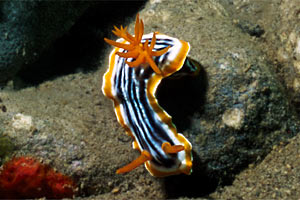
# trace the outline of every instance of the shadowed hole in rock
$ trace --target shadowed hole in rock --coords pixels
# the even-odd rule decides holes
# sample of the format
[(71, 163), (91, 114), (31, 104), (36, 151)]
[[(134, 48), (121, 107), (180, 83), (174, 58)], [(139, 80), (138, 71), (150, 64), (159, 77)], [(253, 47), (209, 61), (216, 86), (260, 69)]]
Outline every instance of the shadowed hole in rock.
[[(158, 88), (156, 96), (157, 96), (159, 104), (172, 118), (173, 123), (175, 124), (178, 132), (182, 133), (190, 127), (190, 121), (194, 114), (197, 113), (201, 115), (205, 101), (206, 92), (208, 85), (206, 72), (201, 68), (198, 76), (184, 76), (180, 78), (174, 78), (178, 72), (167, 78), (163, 79)], [(166, 177), (164, 180), (165, 184), (164, 184), (167, 195), (167, 198), (192, 197), (194, 198), (208, 195), (215, 190), (218, 185), (218, 180), (207, 176), (205, 168), (206, 164), (201, 162), (201, 158), (193, 151), (193, 165), (198, 167), (193, 167), (193, 171), (191, 175), (181, 175)]]
[[(80, 17), (69, 31), (64, 35), (56, 40), (52, 44), (47, 50), (43, 52), (39, 59), (33, 64), (26, 66), (18, 73), (14, 79), (14, 85), (15, 89), (31, 86), (35, 86), (45, 81), (54, 79), (61, 76), (78, 72), (82, 72), (85, 73), (96, 70), (100, 65), (98, 60), (102, 61), (106, 59), (103, 55), (108, 45), (104, 43), (103, 38), (112, 36), (111, 30), (113, 29), (113, 25), (119, 26), (121, 25), (125, 26), (135, 17), (138, 10), (144, 6), (145, 1), (99, 1), (92, 6)], [(118, 14), (109, 15), (106, 13), (116, 13)]]
[(200, 73), (196, 76), (183, 76), (179, 78), (175, 78), (177, 73), (181, 73), (181, 70), (166, 78), (162, 80), (157, 90), (156, 96), (158, 100), (159, 104), (172, 118), (172, 120), (176, 127), (178, 131), (182, 133), (185, 130), (190, 126), (190, 120), (194, 113), (197, 112), (201, 114), (202, 106), (205, 102), (205, 95), (207, 87), (207, 79), (206, 74), (200, 64)]
[(206, 164), (201, 162), (201, 158), (194, 152), (193, 153), (193, 166), (198, 166), (197, 167), (195, 171), (194, 167), (193, 167), (193, 171), (191, 175), (181, 175), (166, 177), (164, 181), (165, 182), (164, 186), (166, 191), (167, 199), (175, 199), (181, 197), (195, 198), (200, 197), (204, 197), (215, 191), (218, 185), (218, 183), (217, 178), (210, 177), (205, 174), (206, 169), (205, 168)]

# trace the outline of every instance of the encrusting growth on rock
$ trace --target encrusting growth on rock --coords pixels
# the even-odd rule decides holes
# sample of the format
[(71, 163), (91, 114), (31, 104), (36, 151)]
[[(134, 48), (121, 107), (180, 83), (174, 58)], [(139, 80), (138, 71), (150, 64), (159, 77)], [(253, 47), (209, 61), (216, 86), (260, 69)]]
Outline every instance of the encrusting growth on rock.
[(71, 198), (75, 195), (76, 191), (76, 187), (73, 181), (68, 177), (62, 174), (55, 171), (49, 166), (41, 163), (35, 159), (30, 157), (17, 157), (19, 158), (14, 158), (6, 163), (4, 165), (0, 173), (0, 199), (30, 199), (41, 198), (54, 199)]

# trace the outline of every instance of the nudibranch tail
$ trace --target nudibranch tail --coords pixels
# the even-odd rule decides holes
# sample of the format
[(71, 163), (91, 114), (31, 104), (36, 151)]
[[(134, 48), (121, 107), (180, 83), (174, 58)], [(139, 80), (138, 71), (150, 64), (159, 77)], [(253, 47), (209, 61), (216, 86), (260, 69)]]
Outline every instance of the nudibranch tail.
[[(187, 42), (156, 32), (144, 35), (144, 27), (143, 22), (137, 14), (134, 37), (129, 34), (126, 27), (117, 28), (112, 32), (121, 38), (116, 41), (113, 41), (105, 38), (105, 41), (115, 47), (111, 53), (109, 59), (109, 67), (103, 78), (102, 90), (105, 95), (113, 100), (118, 121), (124, 127), (126, 131), (134, 140), (133, 147), (142, 153), (138, 158), (127, 165), (117, 170), (117, 173), (124, 173), (130, 171), (144, 163), (146, 168), (151, 175), (160, 177), (182, 173), (190, 174), (192, 170), (192, 145), (182, 134), (178, 133), (175, 126), (172, 122), (171, 116), (159, 105), (155, 95), (158, 87), (162, 79), (171, 75), (178, 71), (183, 71), (182, 75), (193, 73), (197, 70), (193, 63), (188, 61), (187, 56), (190, 46)], [(180, 70), (184, 68), (188, 68), (185, 70)]]

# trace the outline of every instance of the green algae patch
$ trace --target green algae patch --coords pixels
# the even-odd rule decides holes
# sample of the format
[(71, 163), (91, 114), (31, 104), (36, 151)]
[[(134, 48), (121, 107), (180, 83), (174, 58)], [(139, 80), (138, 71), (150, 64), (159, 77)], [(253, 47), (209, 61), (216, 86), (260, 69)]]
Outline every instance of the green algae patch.
[(10, 155), (11, 155), (14, 150), (14, 146), (13, 143), (12, 143), (10, 138), (6, 136), (1, 136), (0, 134), (0, 165), (2, 165), (4, 161), (6, 161)]

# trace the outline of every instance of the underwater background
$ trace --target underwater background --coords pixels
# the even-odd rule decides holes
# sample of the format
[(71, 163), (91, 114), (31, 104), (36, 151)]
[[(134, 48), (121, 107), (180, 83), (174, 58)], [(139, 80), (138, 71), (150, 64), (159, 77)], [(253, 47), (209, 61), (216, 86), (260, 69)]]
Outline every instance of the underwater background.
[[(79, 199), (200, 199), (204, 198), (221, 199), (297, 199), (300, 195), (300, 137), (299, 107), (300, 100), (300, 4), (298, 0), (247, 1), (243, 0), (151, 0), (147, 1), (76, 1), (72, 2), (32, 1), (0, 1), (0, 150), (0, 198), (52, 198), (75, 197)], [(161, 83), (157, 95), (159, 104), (168, 112), (177, 128), (193, 145), (193, 171), (191, 175), (179, 175), (162, 178), (152, 177), (142, 165), (129, 173), (118, 175), (114, 171), (138, 157), (139, 153), (131, 148), (132, 140), (117, 121), (111, 101), (101, 93), (102, 77), (108, 67), (108, 58), (112, 47), (105, 43), (103, 37), (117, 39), (111, 32), (114, 26), (128, 26), (129, 33), (134, 33), (135, 19), (137, 12), (145, 24), (145, 34), (156, 31), (172, 36), (190, 43), (189, 57), (202, 64), (198, 79), (166, 80)], [(7, 191), (18, 191), (19, 185), (10, 185), (11, 176), (28, 174), (27, 187), (23, 190), (24, 196), (6, 196)], [(54, 191), (51, 195), (32, 188), (50, 187)]]

